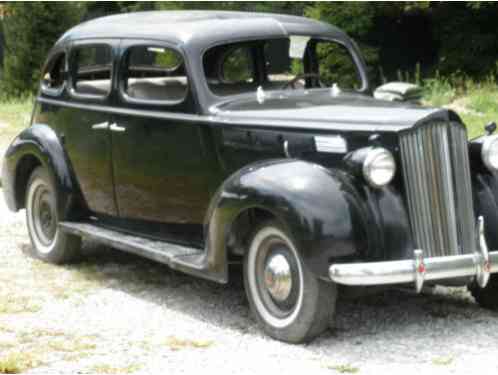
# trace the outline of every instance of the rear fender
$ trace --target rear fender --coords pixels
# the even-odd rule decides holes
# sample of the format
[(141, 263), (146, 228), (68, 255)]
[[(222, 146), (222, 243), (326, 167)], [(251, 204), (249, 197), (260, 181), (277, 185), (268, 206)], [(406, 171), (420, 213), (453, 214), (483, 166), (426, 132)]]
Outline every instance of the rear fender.
[[(7, 150), (5, 155), (2, 173), (2, 183), (6, 200), (9, 208), (14, 211), (24, 208), (24, 196), (27, 180), (32, 169), (38, 165), (45, 167), (51, 175), (56, 188), (57, 199), (59, 203), (58, 212), (65, 218), (75, 205), (84, 206), (82, 195), (73, 173), (68, 159), (63, 147), (63, 140), (60, 139), (52, 128), (44, 124), (36, 124), (24, 130), (16, 137)], [(36, 160), (35, 164), (28, 168), (27, 163), (31, 164)]]

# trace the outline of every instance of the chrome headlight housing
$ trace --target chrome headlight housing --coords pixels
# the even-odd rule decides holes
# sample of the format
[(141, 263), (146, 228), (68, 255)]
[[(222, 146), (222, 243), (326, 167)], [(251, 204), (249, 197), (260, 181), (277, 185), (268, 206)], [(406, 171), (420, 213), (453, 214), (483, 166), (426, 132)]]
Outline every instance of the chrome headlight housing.
[(481, 151), (481, 155), (483, 162), (489, 170), (493, 172), (498, 170), (498, 135), (494, 135), (490, 136), (486, 136), (483, 141)]
[(362, 171), (364, 177), (371, 186), (377, 188), (383, 187), (391, 182), (396, 172), (396, 164), (392, 153), (386, 149), (382, 148), (374, 148), (369, 150), (363, 162)]

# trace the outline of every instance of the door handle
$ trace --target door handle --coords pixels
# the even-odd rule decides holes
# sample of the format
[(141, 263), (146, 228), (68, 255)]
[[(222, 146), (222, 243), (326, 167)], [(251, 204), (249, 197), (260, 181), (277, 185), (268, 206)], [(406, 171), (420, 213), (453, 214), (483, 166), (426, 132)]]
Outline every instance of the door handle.
[(111, 131), (118, 132), (125, 132), (126, 130), (126, 128), (125, 127), (119, 126), (115, 123), (111, 124), (109, 128), (110, 128)]
[(109, 124), (106, 120), (106, 122), (95, 124), (91, 126), (92, 130), (107, 130), (109, 126)]

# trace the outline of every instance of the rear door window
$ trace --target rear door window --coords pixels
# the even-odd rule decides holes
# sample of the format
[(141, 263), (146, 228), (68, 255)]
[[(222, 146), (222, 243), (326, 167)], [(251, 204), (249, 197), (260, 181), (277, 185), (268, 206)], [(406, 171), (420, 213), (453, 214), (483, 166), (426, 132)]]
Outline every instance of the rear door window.
[(95, 97), (104, 97), (108, 96), (111, 90), (112, 64), (112, 51), (110, 45), (91, 45), (89, 46), (79, 46), (74, 48), (72, 52), (72, 65), (73, 87), (74, 92), (81, 95)]

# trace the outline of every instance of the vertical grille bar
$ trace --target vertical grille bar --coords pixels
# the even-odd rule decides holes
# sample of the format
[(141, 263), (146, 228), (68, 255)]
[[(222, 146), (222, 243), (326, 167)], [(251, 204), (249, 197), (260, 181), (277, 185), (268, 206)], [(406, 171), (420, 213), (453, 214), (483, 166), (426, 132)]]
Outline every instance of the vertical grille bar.
[(466, 132), (462, 125), (458, 123), (432, 123), (407, 131), (401, 136), (400, 143), (404, 182), (413, 234), (416, 246), (423, 249), (425, 254), (432, 257), (451, 255), (475, 251), (474, 217)]

